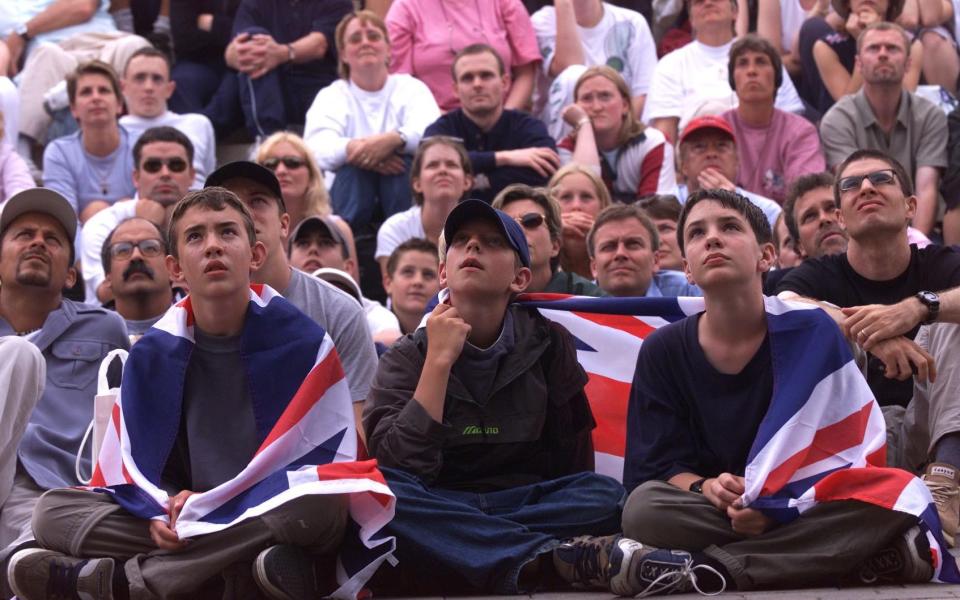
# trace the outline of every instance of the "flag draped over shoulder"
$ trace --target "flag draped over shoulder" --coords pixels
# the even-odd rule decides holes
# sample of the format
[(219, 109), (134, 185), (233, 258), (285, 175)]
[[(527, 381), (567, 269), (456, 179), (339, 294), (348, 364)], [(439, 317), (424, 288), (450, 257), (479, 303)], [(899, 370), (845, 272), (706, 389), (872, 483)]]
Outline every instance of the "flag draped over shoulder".
[[(934, 580), (960, 584), (960, 572), (942, 537), (939, 518), (930, 493), (921, 480), (906, 471), (886, 467), (886, 430), (883, 416), (838, 327), (827, 314), (810, 304), (765, 298), (774, 380), (773, 397), (750, 450), (745, 475), (744, 503), (786, 523), (820, 502), (853, 499), (918, 516), (930, 543), (934, 561)], [(539, 310), (544, 316), (565, 326), (575, 338), (579, 361), (590, 378), (586, 390), (598, 426), (593, 435), (598, 471), (622, 480), (625, 450), (627, 406), (638, 354), (644, 338), (658, 327), (704, 311), (703, 298), (590, 298), (551, 294), (529, 294), (518, 297), (520, 303)]]
[[(259, 516), (293, 499), (313, 494), (349, 494), (350, 524), (338, 564), (338, 597), (353, 598), (384, 559), (392, 560), (393, 538), (377, 538), (377, 534), (394, 515), (395, 500), (374, 460), (357, 461), (357, 440), (349, 388), (335, 347), (326, 332), (266, 285), (253, 285), (241, 339), (241, 359), (252, 404), (260, 446), (247, 466), (237, 476), (210, 490), (189, 497), (176, 523), (177, 533), (184, 538), (214, 533), (251, 517)], [(160, 487), (161, 475), (179, 433), (185, 376), (194, 344), (194, 317), (189, 297), (173, 306), (155, 326), (134, 345), (124, 369), (121, 387), (89, 489), (108, 493), (129, 512), (141, 518), (167, 521), (169, 495)]]

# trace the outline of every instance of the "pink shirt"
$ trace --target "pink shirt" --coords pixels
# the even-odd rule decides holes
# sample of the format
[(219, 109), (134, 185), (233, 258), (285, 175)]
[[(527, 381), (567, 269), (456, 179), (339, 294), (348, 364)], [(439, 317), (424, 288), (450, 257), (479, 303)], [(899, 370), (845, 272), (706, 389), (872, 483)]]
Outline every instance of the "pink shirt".
[(445, 112), (459, 107), (459, 101), (454, 94), (451, 67), (456, 52), (473, 43), (486, 43), (495, 49), (509, 69), (541, 60), (536, 37), (529, 15), (520, 0), (394, 0), (386, 18), (392, 48), (391, 73), (409, 73), (424, 82), (432, 92), (441, 110)]
[(770, 125), (764, 128), (757, 128), (747, 125), (739, 118), (737, 110), (733, 109), (722, 114), (735, 131), (739, 163), (736, 182), (749, 191), (772, 199), (782, 204), (785, 199), (786, 189), (793, 180), (802, 175), (824, 171), (826, 166), (817, 129), (808, 121), (802, 117), (776, 109)]

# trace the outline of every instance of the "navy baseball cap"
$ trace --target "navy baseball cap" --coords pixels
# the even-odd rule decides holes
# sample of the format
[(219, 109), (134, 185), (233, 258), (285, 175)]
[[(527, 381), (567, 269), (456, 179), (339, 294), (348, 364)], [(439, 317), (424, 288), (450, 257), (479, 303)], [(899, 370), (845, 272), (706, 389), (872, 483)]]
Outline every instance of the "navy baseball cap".
[(458, 204), (451, 212), (445, 222), (443, 231), (445, 240), (448, 247), (455, 234), (465, 223), (480, 219), (493, 222), (504, 236), (518, 255), (521, 263), (525, 267), (530, 268), (530, 261), (528, 243), (524, 232), (520, 225), (511, 217), (505, 213), (480, 200), (468, 199)]
[(208, 176), (204, 184), (204, 188), (215, 186), (223, 187), (224, 182), (234, 179), (247, 179), (259, 183), (268, 189), (278, 202), (282, 212), (286, 212), (285, 204), (279, 182), (273, 172), (254, 162), (248, 161), (233, 161), (216, 170)]

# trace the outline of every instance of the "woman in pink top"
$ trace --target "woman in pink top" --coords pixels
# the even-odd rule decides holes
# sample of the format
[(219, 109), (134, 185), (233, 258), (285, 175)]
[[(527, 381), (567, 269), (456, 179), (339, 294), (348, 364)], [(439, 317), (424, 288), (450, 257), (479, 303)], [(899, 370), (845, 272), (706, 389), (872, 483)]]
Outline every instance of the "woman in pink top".
[(458, 107), (459, 103), (453, 91), (451, 68), (456, 53), (467, 46), (476, 43), (485, 43), (493, 47), (511, 71), (512, 82), (505, 104), (505, 108), (526, 110), (529, 106), (534, 85), (537, 64), (541, 59), (535, 33), (529, 15), (520, 0), (395, 0), (388, 11), (386, 21), (392, 45), (392, 58), (390, 69), (392, 73), (409, 73), (424, 82), (431, 90), (441, 110), (446, 112)]

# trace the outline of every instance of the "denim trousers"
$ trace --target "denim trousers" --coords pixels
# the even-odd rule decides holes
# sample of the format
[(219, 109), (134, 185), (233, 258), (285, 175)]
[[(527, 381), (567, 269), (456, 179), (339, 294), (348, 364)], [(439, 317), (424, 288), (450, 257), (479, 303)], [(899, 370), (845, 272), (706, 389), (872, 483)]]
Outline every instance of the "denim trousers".
[(412, 200), (410, 188), (409, 170), (411, 165), (411, 158), (404, 155), (405, 171), (398, 175), (388, 176), (346, 164), (338, 169), (330, 192), (333, 212), (346, 220), (354, 231), (363, 231), (364, 227), (374, 222), (379, 222), (395, 214), (410, 208)]
[(550, 551), (564, 540), (578, 535), (609, 535), (619, 531), (621, 514), (626, 495), (623, 486), (612, 478), (591, 472), (584, 472), (534, 484), (485, 493), (456, 491), (427, 486), (415, 476), (401, 470), (380, 467), (397, 500), (395, 517), (386, 528), (388, 534), (396, 536), (398, 567), (422, 578), (426, 570), (441, 592), (518, 594), (518, 576), (523, 566), (543, 553)]

